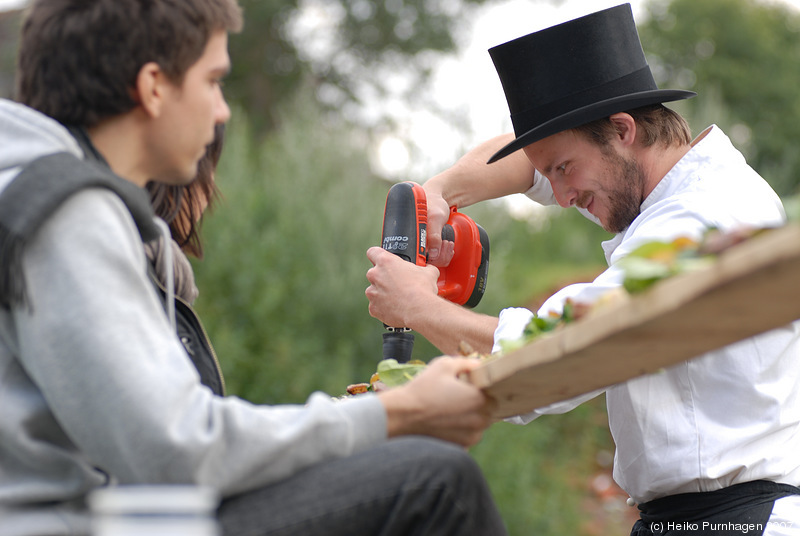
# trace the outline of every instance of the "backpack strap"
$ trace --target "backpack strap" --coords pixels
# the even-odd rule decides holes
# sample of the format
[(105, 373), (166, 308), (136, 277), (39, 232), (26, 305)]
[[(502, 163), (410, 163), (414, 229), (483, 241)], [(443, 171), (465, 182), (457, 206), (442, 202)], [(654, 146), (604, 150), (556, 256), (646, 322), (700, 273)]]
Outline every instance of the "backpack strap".
[(96, 187), (108, 188), (119, 196), (128, 208), (136, 224), (143, 242), (147, 242), (160, 236), (148, 195), (144, 189), (114, 174), (109, 167), (98, 161), (83, 160), (71, 153), (63, 152), (40, 157), (27, 165), (0, 194), (0, 307), (27, 306), (27, 291), (22, 265), (22, 258), (25, 247), (48, 217), (71, 195), (85, 188)]

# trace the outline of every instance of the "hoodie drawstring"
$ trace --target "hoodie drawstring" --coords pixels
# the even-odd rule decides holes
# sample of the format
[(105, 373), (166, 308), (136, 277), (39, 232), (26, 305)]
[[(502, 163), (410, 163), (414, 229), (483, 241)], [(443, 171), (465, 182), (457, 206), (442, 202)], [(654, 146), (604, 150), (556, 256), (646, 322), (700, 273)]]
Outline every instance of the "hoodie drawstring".
[(167, 295), (166, 305), (168, 318), (173, 332), (176, 330), (176, 316), (175, 309), (174, 278), (173, 255), (172, 249), (169, 245), (172, 238), (168, 225), (161, 219), (157, 217), (154, 220), (160, 231), (165, 245), (164, 250), (164, 259), (166, 275), (166, 279), (165, 283)]

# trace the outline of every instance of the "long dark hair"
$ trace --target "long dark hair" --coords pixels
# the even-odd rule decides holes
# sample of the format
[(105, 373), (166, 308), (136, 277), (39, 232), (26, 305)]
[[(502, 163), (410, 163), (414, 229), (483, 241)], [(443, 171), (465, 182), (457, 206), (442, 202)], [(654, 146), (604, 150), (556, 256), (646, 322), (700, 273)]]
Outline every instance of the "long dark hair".
[(154, 181), (148, 182), (147, 187), (155, 213), (167, 222), (173, 238), (185, 252), (202, 259), (203, 251), (200, 235), (200, 225), (203, 214), (209, 211), (220, 195), (214, 179), (215, 171), (223, 148), (225, 128), (224, 124), (218, 124), (215, 128), (214, 140), (207, 148), (204, 156), (198, 163), (197, 177), (187, 185), (167, 185)]

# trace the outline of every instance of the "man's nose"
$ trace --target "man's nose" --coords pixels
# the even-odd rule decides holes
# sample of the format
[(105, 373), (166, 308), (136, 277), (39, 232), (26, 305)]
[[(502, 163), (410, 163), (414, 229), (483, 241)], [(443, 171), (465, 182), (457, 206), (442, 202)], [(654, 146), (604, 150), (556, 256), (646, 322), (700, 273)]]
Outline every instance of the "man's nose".
[(216, 123), (225, 123), (229, 120), (231, 116), (231, 112), (230, 108), (225, 99), (221, 92), (216, 107)]
[(556, 201), (561, 207), (566, 208), (573, 206), (575, 204), (579, 194), (575, 189), (568, 185), (567, 185), (560, 181), (550, 181)]

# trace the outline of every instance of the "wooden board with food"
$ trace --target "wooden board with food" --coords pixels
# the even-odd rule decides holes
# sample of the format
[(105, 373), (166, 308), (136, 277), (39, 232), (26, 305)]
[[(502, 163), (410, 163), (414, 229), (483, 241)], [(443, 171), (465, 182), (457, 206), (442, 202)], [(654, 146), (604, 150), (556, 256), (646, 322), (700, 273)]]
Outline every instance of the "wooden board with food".
[(782, 326), (800, 318), (800, 225), (791, 224), (777, 229), (766, 230), (713, 256), (713, 260), (686, 272), (668, 277), (640, 292), (630, 294), (622, 293), (609, 303), (592, 309), (580, 318), (536, 337), (522, 347), (488, 359), (470, 374), (470, 381), (484, 389), (498, 401), (496, 417), (500, 418), (525, 413), (539, 407), (567, 399), (662, 369), (748, 337)]

